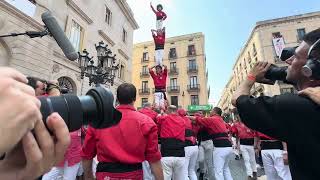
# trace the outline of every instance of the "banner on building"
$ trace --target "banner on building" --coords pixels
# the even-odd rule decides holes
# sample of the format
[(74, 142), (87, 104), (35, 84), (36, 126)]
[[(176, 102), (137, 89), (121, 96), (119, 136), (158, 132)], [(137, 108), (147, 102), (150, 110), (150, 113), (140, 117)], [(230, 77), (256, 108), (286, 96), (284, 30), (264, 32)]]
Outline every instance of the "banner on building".
[(277, 56), (280, 57), (281, 55), (282, 50), (285, 48), (285, 44), (284, 39), (283, 37), (276, 37), (278, 38), (274, 38), (273, 41), (273, 45)]
[(188, 111), (192, 112), (201, 111), (211, 111), (212, 109), (212, 105), (189, 105), (188, 107)]

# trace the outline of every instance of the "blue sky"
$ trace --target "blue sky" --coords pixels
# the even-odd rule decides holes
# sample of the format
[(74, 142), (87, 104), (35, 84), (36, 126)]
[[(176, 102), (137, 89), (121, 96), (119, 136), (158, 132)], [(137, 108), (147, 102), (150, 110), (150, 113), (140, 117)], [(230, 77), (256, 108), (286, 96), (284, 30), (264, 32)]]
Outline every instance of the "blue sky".
[[(258, 21), (316, 11), (320, 11), (320, 0), (196, 0), (152, 0), (153, 4), (162, 3), (168, 15), (168, 19), (165, 25), (167, 29), (168, 37), (197, 32), (204, 32), (206, 39), (206, 44), (207, 66), (209, 70), (209, 84), (211, 88), (210, 103), (217, 103), (221, 95), (222, 91), (231, 75), (232, 71), (232, 67), (242, 47), (248, 38), (251, 31), (257, 21)], [(134, 34), (134, 42), (139, 42), (153, 40), (149, 32), (155, 23), (154, 17), (149, 7), (150, 0), (127, 0), (133, 11), (136, 19), (140, 27)]]

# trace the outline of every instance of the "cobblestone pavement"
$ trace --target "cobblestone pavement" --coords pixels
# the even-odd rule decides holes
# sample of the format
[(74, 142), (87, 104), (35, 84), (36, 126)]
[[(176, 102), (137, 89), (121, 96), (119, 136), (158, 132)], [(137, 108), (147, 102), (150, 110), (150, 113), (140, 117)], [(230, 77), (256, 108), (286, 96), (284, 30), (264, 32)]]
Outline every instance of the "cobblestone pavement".
[[(235, 160), (235, 156), (234, 158), (232, 158), (229, 165), (231, 171), (232, 177), (233, 175), (233, 180), (247, 180), (247, 178), (244, 163), (243, 159), (239, 160)], [(266, 176), (265, 178), (263, 170), (259, 169), (258, 170), (258, 176), (261, 175), (263, 175), (258, 178), (260, 180), (266, 180)]]
[[(246, 173), (243, 159), (237, 160), (235, 160), (235, 155), (231, 160), (229, 165), (230, 169), (233, 179), (234, 180), (247, 180), (247, 176)], [(261, 176), (257, 179), (260, 180), (266, 180), (266, 178), (264, 174), (264, 171), (260, 169), (258, 169), (258, 176)]]

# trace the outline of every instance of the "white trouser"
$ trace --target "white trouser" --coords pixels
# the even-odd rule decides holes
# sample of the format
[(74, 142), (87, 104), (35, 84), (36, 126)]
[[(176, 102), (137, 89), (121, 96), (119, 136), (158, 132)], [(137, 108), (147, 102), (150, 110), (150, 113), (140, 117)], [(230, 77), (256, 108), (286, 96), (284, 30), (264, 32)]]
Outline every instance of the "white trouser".
[(214, 148), (212, 140), (207, 140), (205, 141), (201, 141), (199, 148), (199, 165), (201, 172), (201, 173), (205, 173), (205, 178), (211, 179), (210, 180), (214, 178), (213, 168), (212, 153)]
[(184, 148), (185, 150), (186, 159), (185, 172), (189, 176), (189, 180), (197, 180), (196, 170), (196, 166), (198, 155), (198, 150), (199, 152), (198, 146), (188, 146)]
[(253, 177), (253, 172), (257, 172), (256, 162), (255, 158), (255, 154), (254, 147), (249, 145), (240, 145), (240, 150), (243, 157), (247, 174), (247, 176), (249, 176)]
[(158, 30), (162, 30), (163, 22), (162, 18), (161, 20), (157, 20), (156, 23), (156, 29)]
[(151, 171), (150, 165), (149, 165), (148, 161), (144, 161), (142, 164), (143, 172), (143, 180), (154, 180), (154, 177)]
[(186, 180), (187, 176), (185, 175), (187, 175), (184, 170), (185, 170), (185, 157), (162, 157), (161, 160), (163, 171), (164, 176), (164, 180)]
[(156, 65), (158, 65), (162, 66), (163, 59), (164, 53), (164, 49), (157, 49), (159, 50), (155, 50), (155, 55)]
[(68, 165), (67, 160), (64, 165), (64, 167), (54, 167), (47, 173), (43, 175), (42, 180), (75, 180), (77, 176), (79, 168), (80, 168), (80, 163), (74, 164), (76, 165), (70, 166), (68, 168)]
[(92, 170), (94, 177), (95, 179), (96, 177), (96, 172), (97, 166), (99, 162), (97, 159), (97, 156), (95, 156), (94, 160), (93, 158), (92, 166)]
[(163, 108), (164, 106), (164, 100), (165, 102), (164, 97), (164, 96), (163, 92), (155, 92), (154, 95), (155, 105), (156, 103), (157, 108)]
[(84, 174), (83, 165), (82, 167), (82, 162), (80, 162), (80, 164), (77, 174), (77, 176), (82, 176)]
[(238, 149), (237, 150), (237, 145), (236, 138), (232, 137), (231, 138), (233, 150), (233, 153), (238, 156), (240, 155), (240, 153)]
[(232, 147), (215, 147), (214, 151), (213, 152), (213, 166), (215, 178), (217, 180), (231, 180), (233, 179), (229, 168), (229, 163), (231, 159), (232, 153), (233, 155)]
[(288, 165), (284, 165), (282, 150), (262, 150), (261, 152), (263, 164), (266, 176), (267, 176), (267, 180), (290, 180), (292, 179), (289, 167)]

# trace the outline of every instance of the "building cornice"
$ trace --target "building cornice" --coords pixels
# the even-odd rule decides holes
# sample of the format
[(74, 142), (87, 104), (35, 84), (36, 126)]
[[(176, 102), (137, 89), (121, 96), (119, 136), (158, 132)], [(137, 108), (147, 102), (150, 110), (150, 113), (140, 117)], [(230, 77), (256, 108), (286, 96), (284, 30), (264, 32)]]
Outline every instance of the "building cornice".
[(115, 0), (115, 1), (120, 8), (123, 13), (127, 19), (130, 23), (134, 30), (138, 29), (139, 28), (138, 24), (135, 19), (134, 16), (134, 15), (132, 11), (129, 6), (125, 0)]
[(119, 54), (123, 56), (126, 60), (129, 60), (129, 56), (123, 51), (124, 50), (118, 49)]
[(98, 30), (99, 35), (105, 40), (112, 46), (116, 45), (115, 44), (115, 42), (102, 30)]
[(13, 14), (19, 18), (19, 19), (24, 21), (31, 26), (37, 30), (41, 31), (44, 30), (44, 26), (40, 23), (31, 17), (21, 11), (15, 7), (13, 6), (9, 3), (3, 0), (0, 0), (0, 6), (6, 10), (8, 12)]
[(67, 5), (73, 9), (81, 18), (89, 24), (92, 24), (93, 22), (93, 20), (83, 11), (81, 9), (73, 0), (66, 0)]
[[(55, 50), (53, 52), (53, 56), (54, 56), (63, 61), (65, 63), (60, 62), (60, 64), (66, 66), (67, 66), (68, 63), (69, 68), (75, 71), (80, 73), (80, 68), (76, 68), (78, 67), (78, 63), (77, 62), (68, 60), (64, 55), (59, 52)], [(59, 63), (59, 62), (55, 61), (58, 63)], [(70, 66), (71, 64), (72, 66), (72, 67)]]
[(273, 25), (281, 23), (286, 23), (292, 21), (297, 21), (307, 19), (314, 17), (320, 17), (320, 11), (316, 12), (314, 12), (303, 14), (296, 15), (273, 19), (262, 21), (258, 21), (256, 24), (256, 26), (264, 25)]
[(278, 25), (280, 24), (294, 22), (298, 21), (302, 21), (308, 19), (317, 17), (320, 18), (320, 11), (318, 12), (308, 13), (299, 15), (291, 16), (280, 18), (262, 21), (258, 21), (252, 30), (249, 37), (244, 46), (240, 51), (240, 53), (237, 58), (237, 60), (234, 64), (233, 67), (233, 71), (238, 62), (240, 57), (241, 57), (248, 46), (254, 35), (259, 30), (265, 27)]

